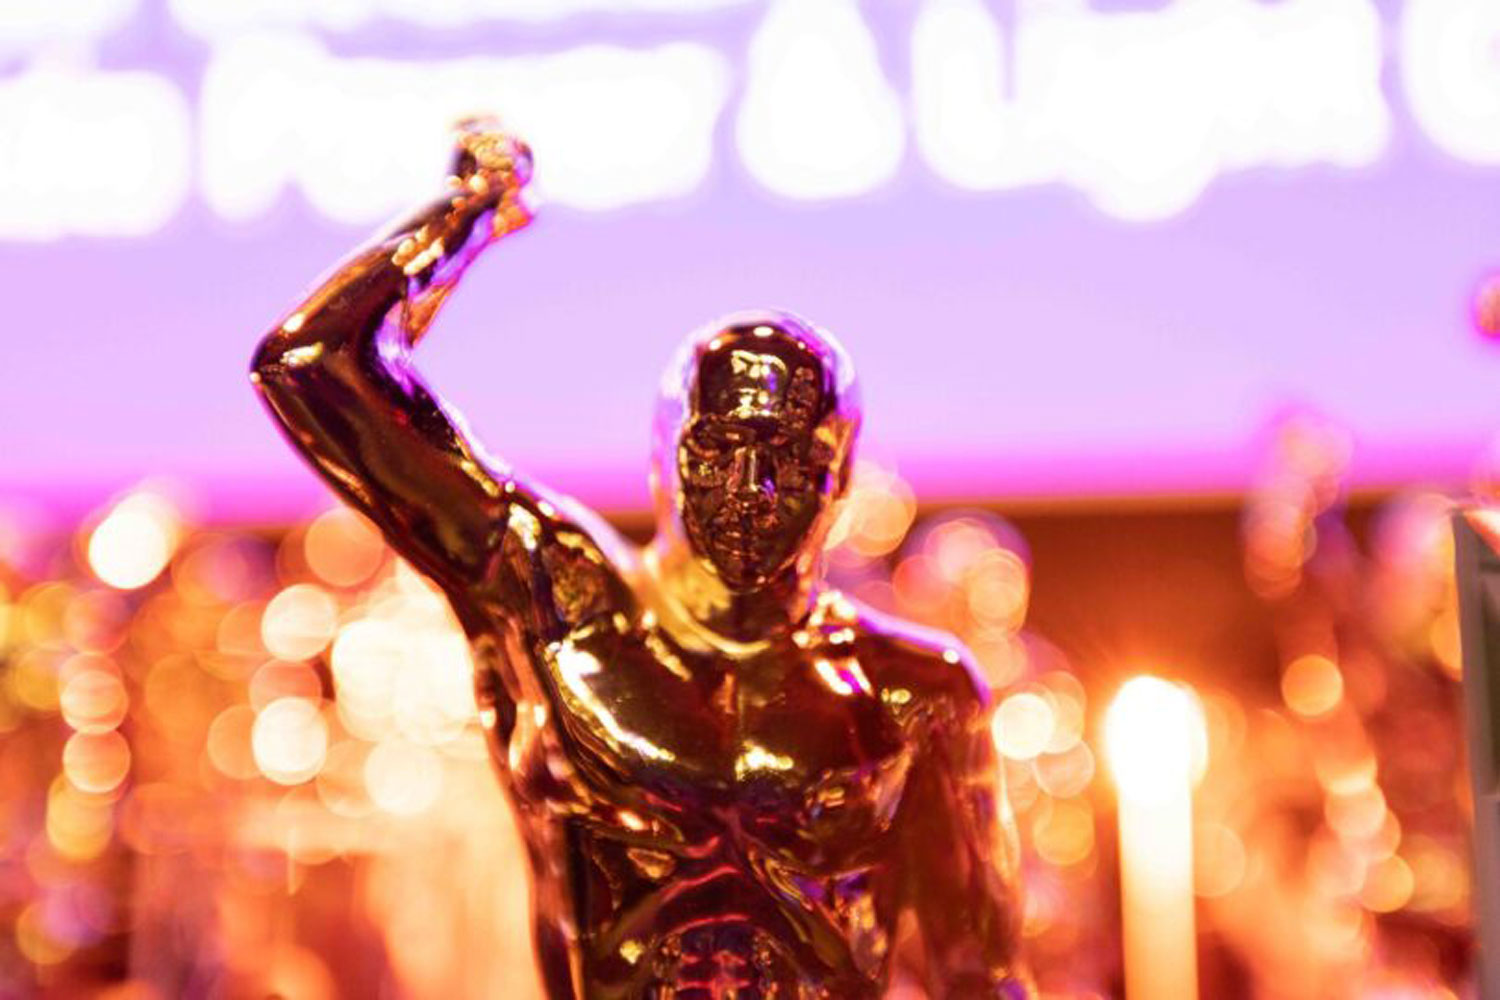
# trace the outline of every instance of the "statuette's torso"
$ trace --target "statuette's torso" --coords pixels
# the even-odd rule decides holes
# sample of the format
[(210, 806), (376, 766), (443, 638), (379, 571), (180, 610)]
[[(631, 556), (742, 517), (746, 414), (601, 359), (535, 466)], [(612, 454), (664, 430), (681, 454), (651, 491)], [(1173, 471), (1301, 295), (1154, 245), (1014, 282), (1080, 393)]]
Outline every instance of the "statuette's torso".
[(801, 629), (760, 651), (734, 658), (678, 640), (649, 608), (601, 609), (557, 639), (528, 647), (518, 638), (506, 656), (530, 659), (546, 699), (520, 705), (509, 732), (496, 720), (496, 740), (529, 841), (567, 857), (561, 889), (574, 899), (586, 981), (602, 996), (874, 996), (885, 980), (900, 897), (897, 832), (893, 831), (913, 761), (922, 752), (926, 730), (978, 702), (954, 651), (877, 630), (842, 597), (827, 595)]

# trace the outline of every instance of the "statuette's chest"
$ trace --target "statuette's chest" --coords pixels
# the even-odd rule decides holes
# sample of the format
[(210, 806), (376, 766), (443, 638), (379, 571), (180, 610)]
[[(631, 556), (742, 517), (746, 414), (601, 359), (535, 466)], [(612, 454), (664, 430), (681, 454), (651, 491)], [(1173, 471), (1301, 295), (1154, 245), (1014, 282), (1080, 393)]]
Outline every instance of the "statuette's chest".
[(876, 834), (890, 823), (914, 752), (910, 737), (871, 686), (862, 667), (850, 657), (837, 661), (798, 650), (761, 661), (726, 662), (685, 650), (658, 630), (607, 620), (546, 648), (544, 660), (559, 709), (555, 723), (559, 738), (586, 751), (595, 775), (609, 775), (609, 787), (593, 794), (609, 795), (616, 782), (651, 791), (666, 808), (732, 810), (744, 831), (776, 842)]

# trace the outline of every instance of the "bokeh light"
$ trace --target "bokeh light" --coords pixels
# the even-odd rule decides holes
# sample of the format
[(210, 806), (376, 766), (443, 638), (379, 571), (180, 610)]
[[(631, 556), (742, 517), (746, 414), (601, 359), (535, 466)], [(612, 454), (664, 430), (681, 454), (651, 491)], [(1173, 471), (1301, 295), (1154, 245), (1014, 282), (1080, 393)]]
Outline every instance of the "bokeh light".
[(265, 776), (278, 784), (293, 785), (307, 781), (314, 777), (324, 762), (328, 744), (327, 726), (315, 701), (298, 697), (283, 697), (267, 705), (257, 716), (252, 726), (251, 743), (255, 762)]
[(374, 527), (359, 514), (344, 507), (335, 507), (316, 518), (307, 528), (304, 545), (307, 563), (312, 572), (328, 584), (339, 587), (354, 587), (366, 582), (381, 565), (385, 556), (384, 542)]
[(88, 540), (88, 557), (91, 568), (101, 581), (116, 588), (127, 590), (140, 588), (153, 580), (165, 569), (177, 543), (179, 525), (176, 510), (163, 498), (147, 491), (129, 495), (113, 508), (93, 531)]
[(286, 660), (297, 660), (317, 656), (333, 638), (338, 624), (338, 610), (334, 599), (323, 589), (313, 584), (299, 583), (286, 588), (276, 595), (265, 608), (261, 628), (261, 635), (265, 648), (274, 655)]
[(1033, 836), (1038, 854), (1051, 864), (1067, 867), (1079, 864), (1090, 857), (1094, 847), (1095, 830), (1093, 813), (1088, 804), (1082, 801), (1064, 801), (1054, 803), (1039, 816), (1033, 827)]
[(363, 768), (370, 799), (382, 810), (400, 816), (411, 816), (424, 812), (436, 802), (442, 788), (442, 772), (437, 755), (428, 748), (396, 738), (380, 742), (370, 751)]
[(1309, 654), (1298, 658), (1288, 665), (1282, 676), (1281, 686), (1286, 705), (1299, 715), (1312, 718), (1328, 713), (1338, 705), (1343, 695), (1343, 681), (1338, 666), (1326, 657)]
[(103, 794), (115, 791), (127, 777), (131, 762), (130, 749), (124, 738), (116, 731), (101, 732), (78, 732), (69, 737), (63, 749), (62, 764), (63, 772), (76, 788), (85, 792)]
[(129, 698), (124, 683), (117, 670), (109, 661), (84, 655), (69, 662), (73, 669), (64, 671), (69, 675), (59, 694), (59, 705), (64, 721), (75, 730), (86, 733), (101, 733), (116, 729), (126, 716)]
[(1476, 327), (1481, 334), (1489, 338), (1500, 338), (1500, 273), (1489, 276), (1481, 282), (1474, 301), (1474, 315)]
[(1360, 901), (1370, 910), (1377, 913), (1389, 913), (1401, 909), (1410, 901), (1414, 887), (1414, 879), (1410, 867), (1401, 857), (1393, 855), (1377, 862), (1369, 868), (1364, 884), (1360, 892)]
[(248, 780), (260, 772), (253, 749), (253, 731), (257, 716), (249, 706), (237, 705), (225, 709), (215, 717), (207, 732), (205, 750), (209, 760), (222, 774), (235, 779)]
[(1003, 755), (1013, 760), (1023, 761), (1035, 758), (1045, 750), (1053, 737), (1056, 721), (1052, 705), (1041, 695), (1030, 692), (1021, 692), (1007, 697), (1000, 705), (994, 717), (994, 733), (997, 746)]
[(72, 861), (87, 861), (98, 857), (111, 841), (114, 831), (113, 802), (107, 797), (82, 791), (70, 780), (59, 779), (53, 783), (48, 795), (45, 829), (48, 841), (58, 855)]

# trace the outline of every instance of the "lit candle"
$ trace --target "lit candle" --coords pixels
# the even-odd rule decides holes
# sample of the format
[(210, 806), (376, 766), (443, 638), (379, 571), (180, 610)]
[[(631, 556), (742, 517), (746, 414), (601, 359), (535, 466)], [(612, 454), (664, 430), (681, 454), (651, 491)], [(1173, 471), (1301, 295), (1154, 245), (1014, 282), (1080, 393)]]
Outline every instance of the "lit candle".
[(1117, 788), (1126, 989), (1127, 1000), (1191, 1000), (1198, 997), (1194, 919), (1192, 827), (1192, 765), (1195, 727), (1199, 722), (1191, 696), (1182, 688), (1153, 677), (1136, 677), (1123, 686), (1106, 715), (1106, 745)]

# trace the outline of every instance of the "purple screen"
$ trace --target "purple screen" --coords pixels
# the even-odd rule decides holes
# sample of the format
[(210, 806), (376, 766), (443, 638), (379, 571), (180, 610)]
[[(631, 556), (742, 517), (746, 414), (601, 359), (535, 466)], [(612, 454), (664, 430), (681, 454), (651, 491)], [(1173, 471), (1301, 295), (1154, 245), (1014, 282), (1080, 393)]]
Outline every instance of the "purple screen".
[(87, 505), (148, 474), (185, 480), (231, 517), (289, 510), (323, 495), (260, 410), (244, 374), (255, 341), (313, 280), (396, 209), (439, 190), (447, 122), (468, 109), (493, 109), (535, 141), (542, 206), (536, 225), (480, 262), (418, 353), (427, 379), (461, 409), (486, 447), (555, 486), (610, 508), (641, 506), (654, 384), (680, 337), (719, 314), (753, 305), (789, 308), (834, 331), (855, 357), (866, 403), (865, 454), (897, 467), (925, 498), (1094, 496), (1238, 490), (1254, 476), (1271, 420), (1306, 408), (1350, 429), (1357, 484), (1463, 480), (1500, 426), (1500, 356), (1474, 329), (1472, 310), (1486, 275), (1500, 266), (1500, 15), (1491, 0), (1135, 4), (677, 0), (447, 0), (350, 0), (341, 6), (250, 0), (93, 0), (62, 13), (28, 0), (0, 15), (0, 262), (8, 306), (0, 495)]

